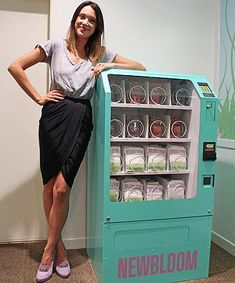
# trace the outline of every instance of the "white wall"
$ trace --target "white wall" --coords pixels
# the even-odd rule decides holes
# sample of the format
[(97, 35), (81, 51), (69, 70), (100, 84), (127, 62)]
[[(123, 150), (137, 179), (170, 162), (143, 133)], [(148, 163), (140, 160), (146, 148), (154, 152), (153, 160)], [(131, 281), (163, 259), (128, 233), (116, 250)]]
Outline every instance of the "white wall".
[[(97, 0), (104, 14), (106, 30), (106, 40), (107, 46), (122, 55), (141, 62), (150, 70), (155, 71), (206, 75), (215, 88), (217, 80), (219, 14), (219, 0)], [(41, 181), (39, 172), (38, 161), (37, 121), (39, 114), (39, 108), (23, 95), (9, 76), (4, 73), (4, 99), (1, 103), (5, 110), (0, 112), (0, 121), (4, 138), (0, 140), (1, 146), (0, 170), (2, 177), (0, 199), (0, 219), (1, 223), (0, 240), (29, 240), (46, 238), (46, 228), (41, 205)], [(0, 6), (0, 31), (2, 35), (2, 14), (5, 18), (5, 29), (3, 34), (9, 43), (0, 50), (0, 54), (8, 54), (0, 68), (5, 68), (13, 58), (32, 47), (33, 37), (42, 42), (46, 36), (46, 27), (39, 21), (46, 16), (39, 13), (31, 18), (29, 13), (19, 19), (15, 18), (21, 12), (2, 11)], [(86, 163), (84, 162), (77, 176), (71, 196), (71, 204), (69, 217), (65, 227), (64, 236), (68, 247), (84, 247), (86, 235)], [(72, 14), (81, 1), (69, 0), (50, 0), (50, 38), (64, 37), (69, 26)], [(26, 40), (29, 44), (24, 48), (13, 39), (8, 32), (10, 26), (12, 30), (15, 25), (13, 19), (17, 21), (18, 34), (17, 41), (22, 42), (22, 31), (29, 34)], [(39, 89), (45, 90), (46, 81), (40, 86), (39, 81), (46, 76), (44, 68), (40, 76), (36, 75), (35, 86)], [(9, 219), (11, 227), (6, 226)], [(10, 53), (6, 52), (10, 49)], [(5, 230), (9, 232), (1, 232)], [(36, 1), (46, 2), (41, 0)]]
[[(116, 51), (122, 55), (142, 62), (148, 70), (163, 72), (195, 74), (203, 75), (207, 76), (211, 83), (216, 83), (215, 76), (215, 71), (217, 77), (218, 61), (219, 0), (127, 0), (96, 0), (103, 12), (105, 20), (106, 36), (106, 42), (108, 47)], [(51, 16), (50, 37), (64, 37), (67, 31), (73, 12), (81, 1), (67, 0), (51, 0)]]
[(213, 227), (212, 240), (218, 245), (227, 251), (235, 257), (235, 228), (234, 223), (235, 215), (235, 211), (234, 207), (235, 203), (235, 192), (234, 187), (235, 177), (234, 173), (235, 167), (235, 141), (227, 139), (218, 139), (217, 156), (216, 181), (215, 200), (213, 222)]

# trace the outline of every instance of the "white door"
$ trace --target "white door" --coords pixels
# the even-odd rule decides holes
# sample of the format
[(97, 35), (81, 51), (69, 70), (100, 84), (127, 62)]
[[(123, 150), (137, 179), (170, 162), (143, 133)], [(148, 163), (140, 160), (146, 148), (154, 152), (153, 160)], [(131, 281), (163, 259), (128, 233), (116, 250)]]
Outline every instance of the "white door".
[[(47, 40), (48, 36), (49, 0), (36, 0), (32, 1), (24, 0), (0, 0), (0, 34), (1, 38), (0, 51), (0, 79), (1, 83), (0, 100), (0, 183), (0, 242), (19, 241), (41, 239), (46, 237), (47, 230), (42, 207), (42, 186), (39, 168), (38, 129), (38, 120), (40, 116), (41, 107), (28, 98), (24, 92), (17, 85), (7, 70), (7, 66), (17, 57), (33, 49), (36, 44)], [(40, 64), (27, 72), (36, 89), (43, 94), (47, 88), (47, 69), (45, 64)]]

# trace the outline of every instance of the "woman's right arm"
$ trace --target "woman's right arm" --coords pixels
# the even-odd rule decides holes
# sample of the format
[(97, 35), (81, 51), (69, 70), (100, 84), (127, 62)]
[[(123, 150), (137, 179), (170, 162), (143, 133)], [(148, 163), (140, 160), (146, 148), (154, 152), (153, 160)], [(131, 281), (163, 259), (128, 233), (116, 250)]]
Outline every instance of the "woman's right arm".
[(14, 61), (8, 68), (8, 70), (22, 89), (27, 93), (29, 97), (31, 97), (34, 101), (40, 105), (44, 105), (45, 104), (49, 101), (53, 101), (57, 102), (64, 98), (62, 92), (58, 90), (49, 91), (47, 94), (42, 96), (38, 93), (29, 80), (25, 72), (26, 69), (40, 62), (44, 61), (45, 57), (45, 54), (42, 48), (38, 47), (35, 48), (35, 49), (19, 58)]

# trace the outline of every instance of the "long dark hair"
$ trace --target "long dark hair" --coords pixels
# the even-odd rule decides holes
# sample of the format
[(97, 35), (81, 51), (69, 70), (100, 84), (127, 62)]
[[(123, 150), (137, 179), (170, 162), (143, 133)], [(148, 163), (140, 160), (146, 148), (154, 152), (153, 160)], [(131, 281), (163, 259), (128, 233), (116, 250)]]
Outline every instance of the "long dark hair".
[(75, 24), (76, 20), (79, 15), (81, 10), (86, 6), (91, 6), (95, 12), (96, 16), (96, 28), (94, 32), (88, 40), (86, 45), (85, 48), (86, 56), (93, 61), (96, 61), (101, 54), (102, 52), (102, 40), (104, 36), (104, 22), (102, 13), (100, 8), (95, 2), (89, 1), (85, 1), (78, 6), (73, 15), (66, 39), (68, 49), (75, 53), (76, 53), (76, 43), (77, 37), (75, 29)]

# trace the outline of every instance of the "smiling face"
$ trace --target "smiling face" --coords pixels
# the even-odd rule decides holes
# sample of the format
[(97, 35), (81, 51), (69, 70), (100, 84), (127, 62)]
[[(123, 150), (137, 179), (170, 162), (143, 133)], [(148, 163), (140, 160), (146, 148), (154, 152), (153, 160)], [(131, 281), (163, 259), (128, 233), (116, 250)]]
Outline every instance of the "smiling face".
[(96, 26), (96, 14), (94, 10), (91, 6), (86, 6), (82, 8), (75, 22), (75, 29), (77, 37), (81, 39), (85, 39), (88, 40), (91, 35), (95, 32)]
[(75, 54), (77, 48), (84, 48), (85, 53), (87, 57), (94, 61), (101, 55), (102, 49), (102, 36), (104, 32), (104, 24), (102, 12), (99, 7), (95, 2), (89, 1), (85, 1), (78, 6), (73, 15), (71, 21), (66, 40), (68, 50)]

